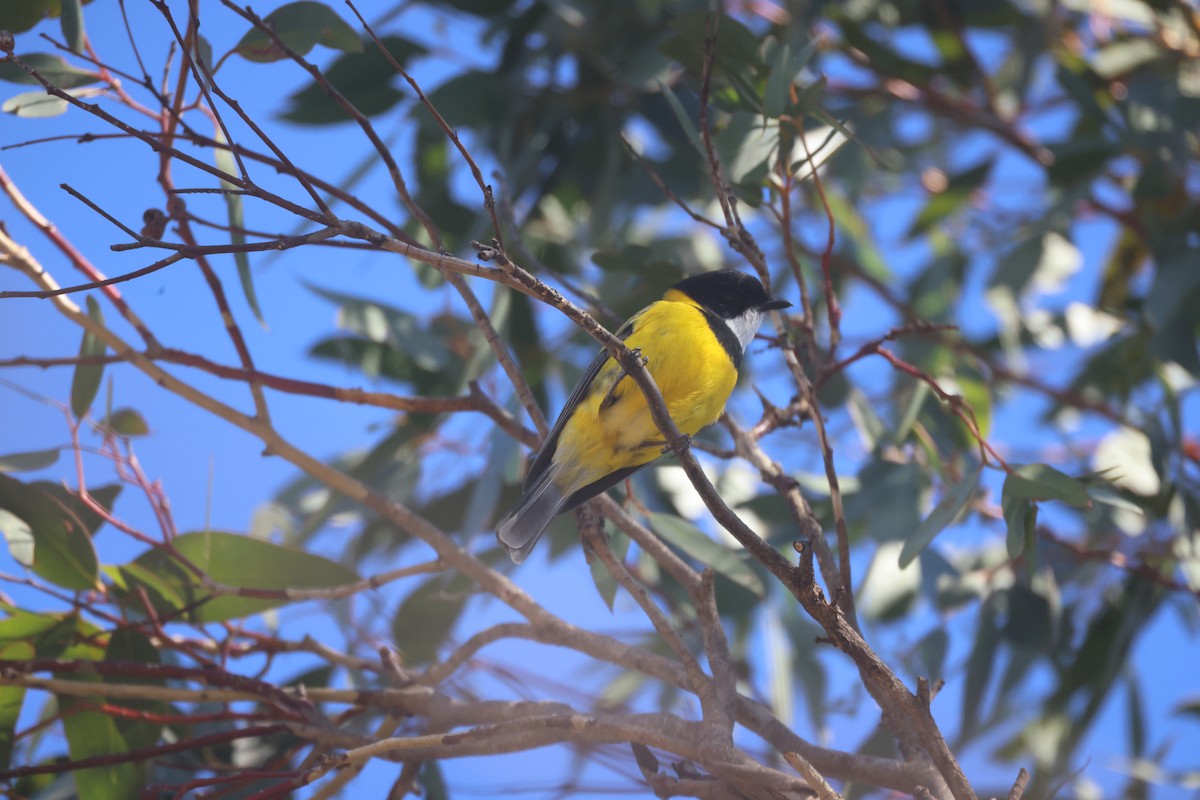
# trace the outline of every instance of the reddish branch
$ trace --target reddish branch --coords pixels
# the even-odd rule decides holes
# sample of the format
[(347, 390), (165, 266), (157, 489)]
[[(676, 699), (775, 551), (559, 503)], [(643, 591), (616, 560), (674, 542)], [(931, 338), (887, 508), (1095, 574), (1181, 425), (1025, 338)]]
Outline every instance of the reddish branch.
[[(516, 439), (532, 446), (536, 444), (536, 436), (485, 393), (477, 383), (471, 382), (468, 395), (455, 397), (406, 396), (383, 392), (374, 392), (361, 389), (340, 387), (216, 363), (200, 355), (171, 348), (161, 348), (153, 353), (145, 352), (144, 357), (159, 361), (193, 367), (222, 378), (244, 382), (254, 382), (281, 392), (412, 413), (451, 413), (465, 411), (483, 413)], [(38, 358), (23, 356), (0, 360), (0, 368), (32, 366), (37, 367), (76, 366), (82, 364), (109, 364), (126, 362), (129, 358), (119, 355)], [(56, 291), (47, 293), (53, 297), (65, 292)]]
[[(821, 269), (824, 283), (823, 285), (830, 330), (828, 349), (829, 359), (833, 357), (841, 338), (840, 326), (841, 310), (834, 288), (831, 267), (831, 261), (835, 240), (836, 226), (832, 210), (828, 202), (820, 175), (819, 167), (809, 147), (802, 118), (788, 118), (795, 126), (811, 170), (811, 175), (826, 217), (828, 228), (826, 244), (821, 256)], [(789, 169), (787, 163), (782, 163), (783, 168)]]
[(281, 724), (248, 727), (209, 734), (188, 739), (107, 755), (61, 761), (49, 764), (21, 767), (0, 771), (0, 780), (11, 780), (36, 775), (59, 774), (93, 768), (135, 762), (147, 762), (168, 755), (249, 738), (256, 738), (288, 731), (288, 726)]
[(1001, 457), (983, 435), (979, 428), (973, 409), (960, 395), (953, 395), (947, 392), (927, 373), (900, 358), (882, 346), (878, 346), (874, 351), (886, 360), (896, 369), (930, 386), (938, 398), (949, 406), (952, 414), (966, 425), (970, 434), (979, 444), (982, 460), (986, 463), (989, 455), (1006, 472), (1012, 471), (1005, 460)]
[(951, 394), (942, 388), (936, 379), (923, 370), (905, 361), (883, 346), (885, 342), (894, 341), (902, 335), (936, 333), (958, 329), (953, 325), (939, 325), (920, 322), (915, 324), (894, 328), (885, 335), (865, 344), (852, 355), (838, 362), (823, 366), (818, 381), (818, 386), (850, 365), (869, 355), (877, 355), (883, 358), (897, 370), (929, 386), (938, 398), (949, 406), (951, 413), (961, 421), (979, 445), (982, 462), (988, 463), (990, 457), (1004, 472), (1012, 472), (1007, 463), (987, 440), (980, 430), (973, 409), (960, 395)]
[[(822, 363), (817, 341), (814, 314), (803, 269), (796, 256), (793, 244), (791, 205), (794, 177), (790, 164), (790, 154), (786, 145), (788, 138), (781, 136), (776, 168), (782, 179), (783, 190), (780, 194), (781, 209), (779, 215), (786, 254), (800, 290), (804, 320), (798, 331), (798, 343), (792, 343), (784, 349), (785, 361), (808, 408), (817, 436), (830, 493), (838, 545), (837, 581), (830, 585), (834, 603), (840, 607), (848, 619), (857, 627), (854, 599), (849, 536), (845, 517), (844, 506), (831, 443), (828, 438), (815, 387), (802, 366), (798, 347), (803, 346), (810, 364)], [(831, 273), (827, 270), (835, 238), (831, 213), (823, 189), (820, 195), (831, 224), (825, 251), (821, 256), (827, 291), (832, 297)], [(823, 537), (813, 537), (824, 572), (827, 560), (823, 552), (826, 547)], [(813, 175), (817, 176), (818, 166), (804, 145)], [(832, 340), (837, 330), (831, 313), (830, 335)], [(803, 126), (793, 123), (802, 141), (804, 135)]]
[[(5, 171), (0, 166), (0, 191), (4, 192), (22, 214), (40, 230), (69, 261), (73, 266), (99, 287), (105, 278), (78, 249), (63, 236), (57, 227), (39, 212), (24, 196), (11, 180)], [(103, 288), (104, 294), (118, 311), (137, 331), (147, 346), (154, 347), (158, 342), (145, 325), (131, 310), (118, 290), (106, 284)], [(28, 72), (35, 73), (28, 65), (23, 65)]]
[(183, 724), (193, 724), (211, 722), (261, 722), (274, 720), (274, 715), (267, 713), (244, 713), (229, 711), (206, 713), (172, 714), (163, 714), (131, 708), (110, 703), (99, 703), (94, 705), (94, 709), (113, 717), (135, 720), (164, 725)]

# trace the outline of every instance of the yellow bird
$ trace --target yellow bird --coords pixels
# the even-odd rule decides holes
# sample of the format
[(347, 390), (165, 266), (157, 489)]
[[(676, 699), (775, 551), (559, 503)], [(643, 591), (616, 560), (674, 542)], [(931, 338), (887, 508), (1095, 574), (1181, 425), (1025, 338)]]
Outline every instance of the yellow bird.
[[(523, 497), (497, 527), (497, 538), (515, 563), (523, 562), (554, 516), (572, 509), (612, 487), (661, 455), (666, 442), (651, 417), (643, 391), (603, 349), (585, 371), (535, 458), (523, 486)], [(691, 276), (675, 284), (658, 300), (635, 314), (617, 332), (628, 348), (639, 352), (656, 383), (678, 429), (690, 437), (719, 418), (734, 387), (745, 348), (755, 336), (766, 312), (788, 307), (792, 303), (769, 295), (755, 277), (737, 270), (722, 270)]]

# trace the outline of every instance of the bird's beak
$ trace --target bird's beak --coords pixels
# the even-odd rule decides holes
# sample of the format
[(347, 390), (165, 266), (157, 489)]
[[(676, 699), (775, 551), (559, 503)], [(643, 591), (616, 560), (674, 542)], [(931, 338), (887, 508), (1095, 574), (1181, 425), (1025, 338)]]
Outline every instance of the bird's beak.
[(792, 306), (791, 302), (781, 298), (772, 297), (760, 306), (761, 309), (766, 310), (779, 310)]

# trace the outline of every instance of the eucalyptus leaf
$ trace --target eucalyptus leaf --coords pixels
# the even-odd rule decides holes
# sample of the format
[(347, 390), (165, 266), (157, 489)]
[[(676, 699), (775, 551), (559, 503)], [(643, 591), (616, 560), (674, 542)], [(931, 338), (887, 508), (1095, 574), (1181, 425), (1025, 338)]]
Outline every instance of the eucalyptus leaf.
[[(104, 369), (104, 363), (79, 363), (75, 369), (71, 389), (71, 409), (76, 418), (81, 418), (86, 415), (95, 398), (102, 380)], [(106, 346), (100, 338), (85, 330), (79, 352), (80, 359), (93, 359), (105, 356)], [(89, 316), (103, 327), (104, 319), (99, 304), (90, 294), (86, 301)]]
[(1051, 607), (1047, 599), (1026, 586), (1018, 584), (1012, 587), (1007, 594), (1008, 604), (1006, 619), (1002, 632), (1005, 639), (1019, 646), (1033, 650), (1048, 650), (1053, 640), (1054, 621), (1051, 617)]
[(973, 644), (967, 660), (966, 675), (963, 685), (962, 707), (963, 711), (962, 729), (964, 739), (968, 739), (975, 731), (982, 715), (984, 697), (990, 682), (1000, 635), (995, 627), (995, 595), (991, 595), (981, 606)]
[(93, 504), (97, 505), (106, 512), (110, 513), (123, 488), (120, 484), (109, 484), (88, 488), (89, 502), (85, 502), (78, 491), (66, 487), (59, 482), (41, 481), (33, 485), (56, 500), (77, 517), (89, 535), (94, 535), (105, 522), (105, 517), (94, 508)]
[[(100, 80), (97, 73), (79, 68), (72, 65), (59, 55), (47, 53), (28, 53), (21, 56), (21, 60), (44, 78), (52, 85), (62, 89), (67, 89), (94, 84)], [(40, 82), (14, 61), (0, 63), (0, 80), (21, 84), (41, 86)]]
[[(91, 538), (85, 525), (69, 506), (37, 484), (28, 485), (0, 473), (0, 508), (8, 512), (5, 535), (13, 535), (9, 545), (18, 544), (14, 557), (20, 552), (25, 564), (42, 578), (64, 588), (81, 591), (95, 588), (98, 580), (98, 560)], [(13, 519), (21, 520), (25, 525), (18, 525)]]
[(30, 525), (21, 518), (4, 508), (0, 508), (0, 531), (8, 545), (9, 552), (13, 560), (25, 567), (29, 568), (34, 565), (35, 543)]
[(450, 796), (439, 760), (425, 761), (417, 776), (417, 783), (421, 788), (421, 795), (424, 800), (450, 800)]
[[(120, 733), (113, 717), (95, 707), (88, 699), (65, 695), (56, 695), (62, 715), (62, 725), (69, 747), (70, 756), (74, 760), (119, 756), (131, 749)], [(144, 762), (125, 762), (72, 771), (82, 800), (126, 800), (136, 796), (145, 783), (145, 773), (148, 765)]]
[(61, 0), (60, 13), (60, 20), (62, 32), (65, 40), (71, 51), (78, 54), (84, 51), (87, 40), (83, 16), (82, 0)]
[(392, 624), (393, 642), (408, 663), (424, 665), (435, 660), (442, 646), (456, 625), (475, 589), (474, 585), (463, 576), (456, 573), (435, 576), (417, 587), (400, 605), (393, 617)]
[[(20, 717), (26, 690), (24, 686), (16, 685), (0, 686), (0, 771), (6, 771), (11, 762), (16, 727)], [(0, 662), (33, 659), (37, 653), (30, 642), (17, 641), (0, 644)]]
[[(235, 247), (246, 244), (244, 210), (242, 198), (234, 185), (222, 179), (220, 184), (223, 191), (230, 231), (230, 242)], [(265, 328), (266, 324), (259, 303), (248, 256), (245, 251), (234, 251), (233, 256), (244, 297), (256, 320)], [(239, 172), (235, 158), (228, 147), (218, 146), (214, 149), (215, 165), (227, 174), (237, 176)], [(219, 131), (216, 138), (219, 144), (224, 144), (224, 136)]]
[(902, 569), (914, 560), (932, 541), (934, 537), (954, 521), (973, 494), (982, 470), (982, 465), (979, 465), (946, 492), (938, 503), (915, 531), (905, 540), (899, 556), (899, 565)]
[(60, 454), (59, 448), (48, 449), (0, 455), (0, 472), (13, 472), (36, 471), (51, 466), (58, 461)]
[[(38, 119), (65, 114), (71, 106), (64, 98), (41, 91), (26, 91), (18, 95), (14, 95), (0, 105), (2, 112), (27, 119)], [(96, 89), (91, 86), (81, 86), (75, 89), (65, 89), (66, 94), (76, 97), (89, 97), (96, 94)]]
[(687, 521), (672, 515), (652, 512), (649, 516), (650, 527), (661, 537), (691, 557), (724, 575), (732, 581), (761, 597), (765, 590), (761, 580), (744, 558), (743, 553), (718, 543)]
[[(610, 612), (614, 611), (614, 602), (619, 585), (603, 562), (598, 556), (592, 555), (589, 560), (589, 568), (593, 582), (602, 599)], [(627, 554), (631, 543), (630, 539), (610, 522), (606, 521), (604, 535), (608, 537), (609, 545), (613, 555), (618, 561), (623, 563)]]
[[(324, 78), (359, 112), (368, 117), (377, 116), (394, 107), (406, 95), (393, 84), (401, 80), (391, 61), (374, 42), (368, 41), (361, 52), (349, 52), (336, 59), (324, 72)], [(341, 104), (332, 98), (324, 85), (315, 81), (289, 97), (281, 118), (303, 124), (323, 124), (348, 121), (352, 117)], [(411, 59), (424, 53), (424, 47), (410, 40), (397, 36), (386, 36), (380, 40), (395, 61), (403, 65)]]
[[(362, 52), (363, 44), (357, 32), (327, 5), (309, 0), (302, 0), (279, 7), (263, 19), (264, 24), (271, 28), (285, 46), (301, 56), (306, 55), (318, 44), (345, 52)], [(288, 53), (264, 30), (257, 26), (250, 29), (235, 46), (233, 51), (250, 61), (264, 63), (289, 58)]]
[(182, 562), (163, 549), (153, 548), (119, 569), (127, 592), (141, 585), (164, 614), (186, 613), (187, 618), (200, 622), (215, 622), (245, 617), (293, 602), (286, 596), (253, 597), (254, 590), (280, 593), (286, 590), (329, 589), (356, 583), (360, 578), (353, 570), (318, 555), (227, 531), (196, 531), (177, 536), (171, 541), (175, 551), (218, 585), (251, 591), (245, 596), (235, 594), (217, 596)]
[(1091, 499), (1084, 484), (1045, 464), (1030, 464), (1017, 467), (1013, 473), (1007, 476), (1004, 485), (1004, 493), (1005, 497), (1022, 498), (1032, 500), (1058, 500), (1076, 508), (1088, 508), (1091, 504)]
[(101, 422), (102, 426), (121, 436), (132, 437), (148, 435), (150, 431), (145, 419), (140, 412), (132, 408), (120, 408), (115, 410)]
[(688, 111), (684, 107), (681, 100), (672, 88), (664, 83), (660, 85), (662, 93), (675, 117), (680, 127), (700, 158), (706, 159), (706, 151), (699, 132), (696, 128)]
[(952, 214), (959, 211), (966, 203), (971, 194), (980, 188), (990, 175), (993, 165), (991, 159), (950, 177), (943, 189), (932, 196), (918, 215), (909, 230), (908, 236), (912, 237), (926, 233)]
[(764, 91), (764, 103), (763, 112), (765, 116), (773, 119), (779, 117), (783, 112), (788, 102), (788, 91), (791, 86), (793, 74), (790, 62), (790, 48), (786, 45), (782, 45), (777, 52), (777, 59), (768, 76)]
[(1006, 544), (1009, 557), (1015, 559), (1020, 557), (1033, 542), (1038, 511), (1036, 504), (1026, 498), (1019, 497), (1005, 492), (1002, 496), (1002, 510), (1007, 529)]

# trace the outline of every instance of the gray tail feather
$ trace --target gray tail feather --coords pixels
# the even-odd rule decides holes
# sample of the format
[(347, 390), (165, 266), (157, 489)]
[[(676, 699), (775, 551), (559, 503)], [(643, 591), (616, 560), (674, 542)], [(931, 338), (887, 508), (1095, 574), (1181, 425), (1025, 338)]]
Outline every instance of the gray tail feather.
[(507, 549), (512, 562), (519, 564), (524, 561), (553, 518), (559, 514), (565, 503), (564, 494), (553, 484), (552, 477), (558, 471), (551, 469), (543, 474), (538, 484), (525, 494), (516, 508), (503, 518), (497, 527), (497, 541)]

